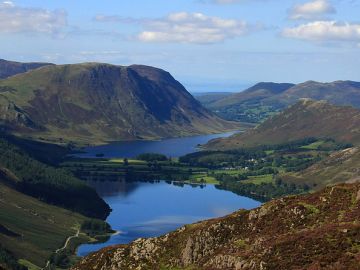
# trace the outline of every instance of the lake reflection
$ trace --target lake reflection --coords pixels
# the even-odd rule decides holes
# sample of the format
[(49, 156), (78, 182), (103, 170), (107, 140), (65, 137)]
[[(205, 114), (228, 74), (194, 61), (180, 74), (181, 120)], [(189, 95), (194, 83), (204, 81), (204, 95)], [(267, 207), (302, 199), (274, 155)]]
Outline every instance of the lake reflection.
[(180, 227), (185, 224), (191, 223), (202, 220), (225, 215), (241, 208), (249, 209), (257, 207), (261, 204), (254, 200), (244, 197), (236, 195), (228, 191), (220, 190), (212, 185), (203, 186), (202, 188), (186, 185), (182, 187), (161, 181), (157, 183), (147, 183), (139, 182), (135, 183), (117, 182), (101, 182), (91, 183), (113, 210), (107, 220), (114, 230), (120, 231), (120, 233), (111, 237), (109, 241), (103, 244), (83, 245), (78, 249), (78, 255), (83, 256), (91, 252), (98, 250), (103, 247), (111, 245), (128, 243), (137, 238), (142, 237), (150, 237), (159, 236)]

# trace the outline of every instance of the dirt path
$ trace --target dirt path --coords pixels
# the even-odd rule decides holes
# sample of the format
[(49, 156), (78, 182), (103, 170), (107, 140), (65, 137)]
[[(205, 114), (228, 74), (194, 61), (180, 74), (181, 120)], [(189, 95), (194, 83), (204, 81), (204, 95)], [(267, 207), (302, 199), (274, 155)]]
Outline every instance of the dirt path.
[(75, 235), (71, 236), (67, 238), (65, 243), (63, 247), (60, 248), (55, 251), (56, 254), (62, 251), (67, 248), (68, 245), (73, 238), (75, 238), (79, 237), (80, 231), (80, 229), (78, 229)]
[[(71, 236), (68, 237), (65, 242), (63, 246), (63, 247), (60, 248), (55, 251), (56, 255), (57, 254), (66, 249), (68, 246), (71, 240), (75, 238), (79, 237), (80, 231), (80, 229), (78, 229), (75, 235)], [(42, 269), (42, 270), (47, 269), (50, 265), (50, 260), (48, 260), (45, 267), (43, 268)]]

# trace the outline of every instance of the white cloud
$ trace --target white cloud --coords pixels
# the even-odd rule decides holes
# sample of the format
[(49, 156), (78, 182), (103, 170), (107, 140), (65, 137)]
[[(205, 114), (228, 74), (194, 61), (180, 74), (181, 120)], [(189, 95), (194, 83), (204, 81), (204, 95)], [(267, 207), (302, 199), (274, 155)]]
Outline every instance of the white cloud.
[(65, 11), (61, 10), (50, 11), (48, 10), (37, 8), (29, 8), (21, 7), (16, 5), (11, 1), (4, 1), (0, 3), (0, 33), (9, 33), (30, 32), (34, 32), (48, 34), (58, 34), (67, 24), (67, 15)]
[(169, 14), (167, 17), (159, 19), (141, 19), (123, 18), (116, 16), (105, 16), (99, 15), (95, 17), (95, 20), (99, 22), (110, 22), (133, 23), (141, 24), (144, 30), (135, 36), (136, 39), (143, 42), (170, 42), (191, 43), (204, 44), (222, 42), (226, 40), (244, 35), (254, 28), (250, 26), (245, 22), (241, 20), (231, 19), (225, 19), (218, 17), (213, 17), (207, 16), (201, 13), (195, 13), (180, 12)]
[(303, 19), (307, 20), (316, 19), (322, 18), (324, 15), (336, 13), (336, 11), (334, 7), (327, 1), (329, 0), (312, 0), (314, 1), (307, 2), (303, 4), (299, 4), (294, 6), (290, 11), (289, 14), (289, 18), (295, 20)]
[(300, 25), (296, 27), (291, 28), (287, 28), (283, 30), (282, 35), (286, 37), (307, 40), (318, 42), (351, 42), (356, 44), (360, 42), (360, 24), (341, 23), (334, 21), (317, 21), (304, 24)]
[(168, 15), (165, 19), (159, 20), (154, 20), (145, 25), (146, 30), (137, 35), (139, 40), (145, 42), (172, 42), (195, 43), (212, 43), (221, 42), (227, 39), (234, 38), (246, 34), (250, 28), (244, 21), (228, 19), (223, 19), (219, 17), (209, 17), (201, 13), (190, 13), (183, 12), (179, 13), (175, 13)]

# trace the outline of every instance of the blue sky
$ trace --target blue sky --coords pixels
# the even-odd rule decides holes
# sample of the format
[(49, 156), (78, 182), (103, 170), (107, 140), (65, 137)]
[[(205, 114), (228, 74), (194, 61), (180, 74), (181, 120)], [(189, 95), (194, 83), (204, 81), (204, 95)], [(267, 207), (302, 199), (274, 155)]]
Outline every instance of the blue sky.
[(143, 64), (155, 66), (168, 70), (191, 91), (235, 91), (260, 81), (292, 82), (296, 83), (308, 80), (329, 81), (350, 79), (360, 81), (360, 1), (354, 0), (153, 0), (134, 0), (130, 1), (108, 0), (101, 1), (67, 0), (56, 1), (40, 0), (26, 0), (0, 1), (0, 58), (22, 61), (48, 61), (56, 63), (72, 63), (94, 61), (124, 65), (135, 64)]

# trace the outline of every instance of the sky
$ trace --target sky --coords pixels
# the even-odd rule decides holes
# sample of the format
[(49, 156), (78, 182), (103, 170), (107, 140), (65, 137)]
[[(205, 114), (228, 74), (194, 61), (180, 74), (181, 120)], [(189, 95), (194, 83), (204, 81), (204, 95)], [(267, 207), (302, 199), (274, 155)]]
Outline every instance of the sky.
[(88, 1), (82, 0), (24, 0), (0, 1), (0, 58), (24, 62), (31, 61), (43, 61), (63, 64), (85, 62), (103, 62), (121, 65), (142, 64), (154, 66), (167, 70), (191, 91), (239, 91), (257, 82), (266, 81), (299, 83), (309, 80), (323, 81), (350, 80), (360, 81), (360, 0), (133, 0), (129, 1), (121, 0)]

